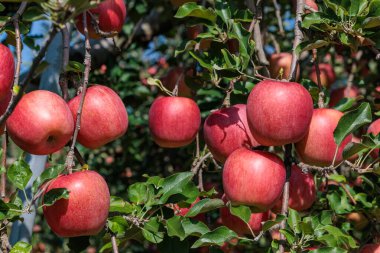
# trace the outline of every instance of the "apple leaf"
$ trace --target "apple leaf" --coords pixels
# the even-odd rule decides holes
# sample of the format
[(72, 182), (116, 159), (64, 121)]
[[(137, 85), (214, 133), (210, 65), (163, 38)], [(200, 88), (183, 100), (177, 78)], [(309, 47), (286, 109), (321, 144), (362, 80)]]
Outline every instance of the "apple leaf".
[(121, 216), (115, 216), (108, 218), (107, 223), (108, 228), (116, 235), (123, 235), (125, 231), (129, 228), (130, 224)]
[(179, 8), (175, 16), (175, 18), (180, 18), (191, 17), (203, 19), (208, 20), (215, 24), (217, 17), (217, 16), (213, 10), (209, 9), (206, 8), (193, 2), (191, 2), (183, 5)]
[(220, 207), (224, 206), (224, 202), (220, 199), (211, 199), (207, 198), (201, 200), (191, 207), (189, 211), (187, 212), (186, 217), (193, 217), (199, 214), (199, 213), (203, 213), (216, 209), (220, 208)]
[(287, 229), (280, 229), (279, 232), (284, 235), (289, 244), (293, 244), (295, 241), (295, 235), (292, 233), (293, 232)]
[(9, 252), (12, 253), (30, 253), (32, 250), (32, 245), (29, 244), (25, 242), (20, 241), (18, 242), (13, 246), (11, 251)]
[(184, 189), (183, 188), (190, 182), (193, 177), (193, 173), (191, 172), (181, 172), (183, 173), (178, 173), (165, 178), (162, 185), (163, 185), (162, 189), (160, 190), (160, 194), (162, 194), (160, 200), (162, 203), (166, 203), (170, 196), (180, 193), (182, 193)]
[(82, 73), (83, 72), (85, 68), (83, 64), (79, 62), (73, 61), (69, 61), (69, 62), (66, 68), (66, 72)]
[(301, 233), (299, 224), (301, 220), (301, 216), (300, 215), (297, 211), (290, 208), (289, 207), (288, 220), (289, 221), (287, 221), (291, 229), (296, 233)]
[(51, 167), (43, 171), (41, 175), (34, 181), (32, 189), (33, 193), (36, 193), (40, 186), (49, 180), (58, 177), (59, 173), (60, 175), (64, 169), (64, 166), (62, 165), (58, 165)]
[(185, 253), (189, 253), (189, 240), (186, 239), (182, 241), (181, 242), (178, 238), (165, 236), (164, 240), (159, 244), (158, 245), (159, 252), (166, 252)]
[(329, 204), (334, 211), (338, 214), (345, 214), (350, 212), (354, 209), (353, 208), (349, 203), (348, 198), (345, 192), (342, 190), (339, 191), (334, 191), (328, 194), (327, 193), (327, 197)]
[(193, 244), (191, 248), (198, 248), (204, 246), (216, 245), (221, 246), (227, 241), (231, 240), (233, 238), (238, 237), (236, 233), (233, 231), (224, 226), (221, 226), (214, 230), (203, 235)]
[(164, 237), (164, 232), (160, 231), (160, 227), (161, 225), (159, 222), (157, 217), (153, 217), (155, 218), (152, 218), (146, 223), (145, 224), (142, 231), (144, 238), (150, 242), (157, 244), (163, 241)]
[(128, 196), (129, 200), (133, 203), (140, 204), (145, 204), (149, 203), (153, 200), (154, 196), (154, 190), (152, 185), (145, 183), (136, 183), (129, 186), (128, 191)]
[(57, 201), (61, 199), (69, 199), (69, 191), (65, 188), (56, 188), (50, 190), (46, 193), (44, 194), (43, 203), (44, 206), (51, 206)]
[(353, 143), (351, 142), (346, 145), (343, 151), (343, 158), (346, 159), (347, 159), (354, 155), (359, 153), (360, 152), (364, 151), (368, 151), (370, 148), (362, 143)]
[(343, 249), (335, 247), (323, 247), (325, 248), (321, 248), (309, 251), (309, 253), (346, 253), (347, 251)]
[(364, 102), (366, 103), (363, 103), (356, 109), (345, 113), (339, 121), (337, 126), (335, 130), (334, 131), (334, 138), (336, 145), (340, 145), (347, 136), (360, 127), (366, 124), (371, 123), (372, 119), (371, 108), (369, 104), (370, 103)]
[(238, 217), (244, 221), (246, 223), (248, 223), (251, 217), (251, 209), (249, 207), (245, 206), (234, 206), (230, 205), (229, 208), (231, 214)]
[(9, 168), (7, 172), (8, 179), (19, 189), (24, 190), (27, 184), (32, 176), (32, 172), (28, 163), (27, 163), (21, 158), (17, 160), (9, 167)]
[(132, 213), (134, 209), (132, 205), (126, 201), (125, 202), (122, 198), (115, 196), (111, 196), (110, 199), (110, 207), (109, 212), (116, 212), (126, 214)]
[(172, 237), (176, 236), (177, 237), (182, 241), (186, 238), (185, 230), (184, 229), (181, 222), (181, 217), (176, 215), (174, 215), (174, 216), (166, 221), (167, 230), (168, 232), (168, 236)]
[(210, 232), (210, 229), (203, 223), (202, 222), (187, 218), (183, 218), (185, 219), (182, 219), (182, 226), (185, 232), (186, 236), (195, 236), (199, 237), (206, 233)]
[(277, 216), (276, 214), (276, 219), (274, 220), (269, 220), (264, 223), (262, 228), (263, 232), (265, 232), (269, 230), (274, 226), (282, 222), (286, 217), (283, 215), (278, 214)]

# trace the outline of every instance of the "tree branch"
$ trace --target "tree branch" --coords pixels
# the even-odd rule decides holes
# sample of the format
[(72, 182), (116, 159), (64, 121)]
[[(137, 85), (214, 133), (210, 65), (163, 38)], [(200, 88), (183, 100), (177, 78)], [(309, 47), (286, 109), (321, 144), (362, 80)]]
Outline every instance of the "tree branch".
[(284, 30), (283, 25), (281, 14), (281, 7), (278, 3), (277, 0), (272, 0), (273, 2), (273, 4), (275, 8), (275, 13), (277, 18), (279, 30), (279, 34), (282, 36), (286, 35), (285, 34)]
[(91, 68), (91, 56), (90, 52), (91, 50), (91, 46), (89, 41), (87, 21), (86, 11), (83, 14), (83, 20), (85, 40), (85, 57), (84, 61), (85, 69), (83, 75), (83, 84), (81, 87), (81, 97), (79, 106), (76, 117), (76, 123), (71, 145), (70, 149), (66, 158), (66, 168), (69, 174), (71, 174), (74, 163), (73, 159), (75, 151), (75, 146), (80, 127), (81, 121), (81, 117), (86, 91), (88, 85), (89, 79), (89, 75)]
[(68, 65), (69, 61), (70, 40), (70, 36), (68, 28), (66, 24), (62, 30), (63, 50), (62, 55), (63, 53), (62, 62), (62, 68), (61, 77), (59, 83), (62, 92), (62, 96), (65, 101), (68, 101), (69, 97), (68, 90), (68, 79), (66, 69)]
[(313, 61), (315, 66), (317, 78), (317, 83), (319, 90), (318, 106), (319, 108), (323, 108), (325, 107), (324, 102), (324, 95), (322, 86), (321, 82), (320, 73), (319, 63), (317, 49), (313, 49), (312, 51), (313, 55)]
[(117, 244), (116, 237), (117, 236), (113, 235), (112, 234), (111, 239), (113, 251), (113, 253), (119, 253)]
[(34, 59), (31, 67), (27, 75), (20, 86), (20, 88), (17, 94), (13, 94), (10, 102), (5, 112), (0, 118), (0, 125), (3, 125), (8, 118), (11, 114), (19, 101), (20, 101), (23, 94), (33, 77), (33, 75), (40, 63), (43, 58), (44, 57), (48, 47), (56, 34), (59, 31), (55, 28), (53, 28), (49, 33), (46, 41), (44, 46), (41, 49), (38, 54)]
[(1, 175), (1, 197), (3, 200), (6, 196), (6, 170), (7, 152), (7, 146), (8, 138), (6, 130), (5, 130), (2, 141), (2, 156), (1, 165), (4, 170), (5, 170)]
[(294, 30), (295, 36), (293, 43), (292, 55), (291, 70), (289, 78), (290, 81), (295, 81), (296, 79), (297, 73), (298, 57), (296, 53), (296, 49), (301, 42), (303, 38), (303, 35), (301, 29), (302, 16), (304, 12), (305, 0), (297, 0), (297, 6), (296, 15), (295, 26)]

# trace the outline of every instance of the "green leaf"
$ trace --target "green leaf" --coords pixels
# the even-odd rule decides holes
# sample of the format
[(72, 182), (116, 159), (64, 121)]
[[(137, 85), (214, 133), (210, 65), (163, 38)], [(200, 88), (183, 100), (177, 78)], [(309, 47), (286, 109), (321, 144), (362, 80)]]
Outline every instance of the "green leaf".
[(189, 236), (195, 236), (199, 237), (206, 233), (210, 232), (210, 229), (202, 222), (187, 218), (183, 218), (185, 219), (182, 219), (182, 226), (185, 232), (186, 237)]
[(39, 7), (37, 6), (31, 6), (23, 13), (22, 17), (21, 15), (23, 21), (30, 22), (32, 22), (38, 20), (47, 19), (45, 14), (43, 10)]
[(150, 242), (157, 244), (163, 241), (164, 237), (164, 233), (160, 231), (159, 232), (161, 224), (159, 222), (157, 217), (153, 217), (146, 223), (145, 224), (142, 233), (145, 239), (149, 241)]
[(276, 225), (282, 222), (286, 217), (283, 215), (277, 214), (279, 215), (277, 215), (275, 220), (269, 220), (264, 223), (262, 228), (263, 232), (269, 231), (270, 229), (271, 228)]
[(288, 220), (289, 221), (287, 221), (292, 230), (296, 233), (300, 233), (301, 232), (300, 229), (299, 224), (301, 220), (301, 218), (298, 212), (297, 211), (290, 208), (289, 207)]
[(295, 241), (295, 235), (292, 233), (293, 232), (286, 229), (280, 229), (279, 232), (284, 235), (289, 244), (293, 244)]
[(32, 250), (32, 245), (28, 244), (29, 243), (18, 241), (20, 242), (18, 242), (13, 246), (11, 251), (9, 252), (12, 253), (30, 253)]
[(323, 15), (323, 13), (319, 12), (314, 12), (316, 13), (311, 13), (305, 16), (302, 22), (302, 27), (306, 29), (309, 29), (311, 26), (319, 24), (329, 24), (331, 21), (328, 19), (322, 17)]
[(35, 193), (36, 193), (40, 186), (49, 180), (58, 177), (59, 174), (61, 174), (65, 167), (62, 165), (58, 165), (54, 166), (44, 170), (40, 176), (34, 181), (32, 189), (34, 194)]
[(164, 240), (159, 244), (158, 245), (159, 252), (165, 253), (163, 252), (171, 253), (169, 252), (182, 253), (189, 253), (190, 247), (189, 240), (186, 239), (182, 241), (181, 242), (178, 238), (165, 236)]
[(190, 208), (186, 215), (186, 217), (194, 217), (199, 214), (202, 213), (217, 209), (224, 206), (224, 202), (220, 199), (213, 199), (205, 198), (207, 199), (203, 199), (198, 202), (193, 206)]
[(122, 198), (115, 196), (111, 196), (110, 201), (110, 207), (109, 212), (117, 212), (121, 213), (128, 214), (132, 213), (134, 209), (132, 205), (126, 201), (125, 202)]
[(333, 224), (332, 222), (333, 212), (330, 210), (323, 210), (321, 214), (320, 223), (324, 225), (329, 225)]
[(364, 151), (368, 151), (369, 149), (369, 147), (361, 143), (355, 143), (351, 142), (346, 145), (343, 151), (343, 158), (346, 159), (347, 159), (353, 156), (354, 155)]
[(241, 219), (246, 223), (248, 223), (251, 217), (251, 209), (247, 206), (235, 206), (229, 205), (230, 213), (235, 216), (239, 217)]
[(193, 17), (208, 20), (212, 22), (213, 23), (215, 23), (217, 17), (214, 11), (210, 9), (208, 9), (193, 2), (189, 2), (181, 6), (178, 10), (174, 18), (178, 18)]
[(380, 17), (369, 17), (365, 19), (362, 24), (363, 26), (363, 28), (374, 28), (380, 26)]
[(208, 246), (215, 245), (222, 246), (225, 242), (230, 240), (233, 238), (237, 237), (237, 234), (233, 231), (224, 226), (221, 226), (214, 230), (203, 235), (193, 244), (191, 248), (198, 248), (204, 246)]
[(174, 237), (175, 236), (179, 237), (182, 242), (186, 237), (185, 231), (182, 225), (180, 216), (174, 215), (172, 218), (168, 219), (166, 223), (168, 234), (170, 237)]
[(9, 167), (9, 168), (7, 172), (8, 179), (18, 188), (22, 190), (25, 189), (26, 186), (32, 176), (32, 172), (30, 169), (29, 165), (21, 158), (17, 160)]
[(153, 185), (147, 184), (148, 183), (143, 183), (137, 182), (139, 183), (132, 184), (128, 189), (128, 196), (129, 200), (133, 203), (140, 204), (146, 204), (147, 206), (151, 206), (153, 200), (155, 195)]
[(346, 183), (347, 181), (346, 177), (342, 175), (338, 174), (330, 174), (328, 177), (329, 180), (332, 180), (339, 183)]
[(45, 193), (43, 199), (43, 204), (46, 206), (51, 206), (57, 201), (61, 199), (69, 199), (69, 191), (65, 188), (54, 188), (56, 189), (52, 189)]
[(349, 203), (346, 193), (340, 191), (341, 194), (340, 194), (336, 191), (330, 192), (332, 193), (327, 194), (327, 198), (332, 209), (338, 214), (345, 214), (350, 212), (354, 209), (353, 208)]
[(342, 112), (346, 111), (351, 108), (352, 108), (356, 101), (356, 99), (354, 98), (342, 98), (334, 107), (334, 109), (338, 110)]
[(163, 183), (162, 184), (163, 186), (159, 193), (162, 194), (162, 195), (160, 199), (162, 203), (166, 203), (169, 197), (175, 194), (181, 193), (183, 192), (183, 188), (190, 182), (193, 177), (193, 173), (189, 172), (181, 172), (183, 173), (178, 173), (168, 177), (164, 179)]
[(120, 236), (124, 234), (127, 229), (129, 229), (130, 224), (121, 216), (114, 216), (109, 218), (108, 217), (107, 224), (108, 228), (116, 235)]
[(350, 111), (344, 114), (341, 119), (340, 119), (336, 128), (334, 131), (334, 138), (336, 145), (340, 145), (347, 136), (360, 127), (366, 124), (371, 123), (372, 119), (371, 109), (369, 103), (365, 102), (360, 105), (357, 109)]
[(69, 61), (69, 62), (66, 68), (66, 72), (68, 72), (83, 73), (85, 68), (85, 67), (82, 63), (74, 61)]
[(5, 6), (4, 5), (0, 3), (0, 12), (5, 10)]
[(330, 44), (328, 41), (322, 40), (317, 40), (317, 41), (310, 43), (310, 41), (306, 41), (299, 44), (296, 48), (296, 54), (299, 55), (303, 52), (306, 51), (308, 51), (313, 49), (317, 49), (323, 47), (324, 47)]
[(309, 251), (309, 253), (346, 253), (347, 251), (343, 249), (335, 247), (323, 247), (325, 248), (321, 248)]

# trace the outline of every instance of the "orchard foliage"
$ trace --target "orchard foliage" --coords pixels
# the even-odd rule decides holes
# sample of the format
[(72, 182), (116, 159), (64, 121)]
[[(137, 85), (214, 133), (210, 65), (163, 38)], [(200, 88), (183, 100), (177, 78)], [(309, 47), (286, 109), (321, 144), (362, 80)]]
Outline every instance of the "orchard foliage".
[[(379, 115), (380, 83), (380, 0), (316, 0), (318, 11), (309, 7), (310, 1), (238, 1), (216, 0), (199, 1), (129, 0), (125, 2), (127, 15), (122, 29), (103, 31), (99, 13), (88, 11), (110, 0), (78, 1), (36, 1), (0, 3), (0, 32), (5, 36), (2, 44), (12, 49), (15, 56), (19, 56), (20, 50), (27, 47), (37, 54), (28, 73), (20, 77), (18, 72), (13, 82), (11, 103), (37, 88), (41, 74), (46, 70), (45, 47), (37, 44), (39, 37), (29, 34), (34, 22), (44, 20), (51, 22), (51, 31), (44, 37), (47, 41), (70, 27), (70, 59), (63, 63), (60, 79), (62, 101), (74, 99), (76, 104), (70, 108), (75, 123), (82, 93), (86, 91), (84, 83), (99, 84), (112, 88), (115, 92), (109, 91), (112, 107), (105, 103), (97, 109), (103, 117), (97, 121), (84, 102), (82, 128), (76, 125), (79, 136), (76, 144), (76, 133), (62, 150), (51, 154), (45, 171), (32, 182), (32, 198), (23, 203), (19, 194), (25, 194), (33, 173), (25, 159), (24, 151), (34, 152), (35, 145), (27, 144), (22, 151), (14, 135), (28, 135), (18, 129), (8, 129), (9, 139), (3, 134), (2, 164), (0, 170), (6, 180), (6, 193), (0, 201), (0, 239), (3, 252), (59, 252), (91, 252), (95, 247), (97, 252), (179, 252), (359, 252), (364, 245), (380, 243), (379, 131), (376, 120)], [(61, 206), (80, 194), (63, 186), (48, 188), (73, 171), (97, 171), (107, 183), (110, 191), (108, 217), (100, 221), (101, 232), (63, 239), (54, 234), (48, 224), (57, 220), (54, 206)], [(6, 244), (11, 223), (33, 210), (37, 211), (36, 225), (31, 243), (19, 242), (11, 248)], [(83, 22), (84, 11), (92, 37), (112, 37), (107, 49), (99, 52), (96, 46), (90, 50), (79, 33), (74, 23)], [(243, 198), (250, 194), (254, 201), (267, 203), (259, 212), (271, 210), (270, 217), (262, 223), (260, 232), (250, 226), (251, 215), (260, 210)], [(235, 231), (219, 217), (225, 208), (246, 227)], [(308, 182), (301, 185), (291, 178), (291, 168), (298, 164)], [(100, 141), (92, 139), (101, 128), (111, 130), (110, 136)], [(21, 107), (8, 117), (7, 128), (14, 122), (25, 127), (17, 113)], [(90, 99), (92, 87), (87, 90), (88, 102), (97, 105), (104, 95)], [(12, 78), (14, 73), (0, 62), (0, 77), (5, 73)], [(286, 53), (287, 61), (280, 62), (269, 55)], [(306, 196), (317, 199), (305, 208), (300, 207)], [(224, 148), (218, 147), (216, 137), (226, 141)], [(150, 107), (165, 100), (169, 101), (158, 109)], [(282, 173), (273, 172), (274, 165), (268, 168), (270, 159)], [(88, 184), (88, 194), (95, 192), (96, 185)], [(9, 102), (0, 99), (0, 109), (7, 107)], [(187, 101), (191, 106), (181, 108), (180, 101)], [(284, 138), (280, 136), (293, 134), (297, 127), (296, 137)], [(124, 10), (113, 18), (124, 18)], [(45, 218), (43, 211), (50, 210), (49, 219)], [(72, 167), (70, 158), (79, 164)], [(220, 117), (212, 122), (210, 115)], [(244, 115), (239, 114), (239, 108), (244, 108)], [(117, 124), (119, 132), (111, 131)], [(185, 94), (186, 98), (173, 98)], [(181, 135), (189, 135), (178, 141)], [(247, 161), (247, 156), (256, 157)]]

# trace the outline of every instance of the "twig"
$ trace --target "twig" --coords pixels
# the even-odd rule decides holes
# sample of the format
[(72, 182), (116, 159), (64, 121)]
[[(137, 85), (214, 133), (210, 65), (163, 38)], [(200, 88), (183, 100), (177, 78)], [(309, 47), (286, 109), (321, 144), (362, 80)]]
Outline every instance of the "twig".
[(195, 175), (196, 175), (203, 164), (210, 156), (211, 158), (211, 153), (208, 153), (204, 155), (204, 156), (197, 160), (195, 164), (191, 170), (191, 172)]
[(27, 6), (27, 1), (26, 3), (25, 1), (21, 3), (19, 8), (14, 15), (1, 26), (0, 27), (0, 28), (4, 27), (15, 20), (19, 20), (20, 17), (24, 12)]
[(113, 251), (113, 253), (117, 253), (119, 252), (118, 249), (116, 238), (116, 237), (117, 236), (113, 235), (112, 234), (111, 239)]
[(44, 46), (41, 49), (38, 54), (34, 59), (31, 67), (27, 75), (24, 80), (20, 86), (20, 88), (17, 94), (13, 94), (11, 98), (11, 100), (5, 112), (0, 118), (0, 125), (3, 125), (8, 118), (10, 116), (17, 104), (20, 100), (23, 94), (31, 80), (32, 80), (34, 73), (39, 65), (46, 52), (46, 51), (52, 40), (58, 31), (55, 27), (49, 33), (46, 41)]
[(76, 158), (82, 167), (83, 166), (86, 164), (87, 164), (77, 148), (78, 147), (74, 147), (74, 154)]
[(232, 93), (234, 89), (234, 85), (236, 81), (236, 79), (232, 79), (230, 82), (229, 88), (227, 89), (225, 98), (223, 102), (222, 107), (228, 108), (229, 106), (230, 108), (231, 102), (231, 93)]
[[(286, 170), (286, 181), (284, 186), (282, 203), (281, 214), (285, 216), (289, 215), (288, 214), (289, 196), (289, 182), (291, 174), (292, 160), (291, 154), (292, 152), (292, 144), (288, 144), (286, 145), (285, 146), (285, 157), (284, 161)], [(280, 224), (280, 229), (285, 229), (286, 225), (286, 220), (283, 220)], [(284, 251), (284, 247), (281, 243), (280, 246), (280, 252), (283, 253)], [(282, 242), (285, 238), (283, 234), (280, 234), (280, 239)]]
[(303, 35), (301, 30), (302, 16), (304, 12), (304, 10), (305, 0), (297, 0), (297, 6), (296, 15), (295, 26), (294, 30), (295, 36), (293, 43), (292, 56), (291, 69), (289, 79), (291, 81), (295, 81), (296, 79), (297, 74), (298, 56), (297, 57), (296, 49), (302, 40), (303, 39)]
[(275, 13), (278, 21), (279, 33), (282, 36), (286, 35), (285, 34), (284, 30), (283, 25), (281, 14), (281, 7), (278, 3), (277, 0), (272, 0), (273, 2), (273, 4), (275, 8)]
[(1, 248), (1, 252), (6, 253), (10, 252), (11, 246), (9, 242), (9, 240), (6, 227), (8, 223), (7, 220), (5, 220), (1, 223), (1, 227), (3, 227), (6, 229), (1, 229), (0, 232), (0, 238)]
[(63, 99), (67, 102), (69, 98), (68, 89), (68, 79), (66, 69), (69, 62), (69, 52), (70, 46), (69, 48), (70, 40), (70, 35), (68, 30), (67, 23), (62, 30), (63, 50), (62, 55), (63, 53), (62, 62), (62, 68), (61, 77), (59, 83), (61, 88)]
[(6, 170), (7, 152), (7, 142), (8, 138), (7, 133), (5, 128), (2, 142), (2, 156), (1, 165), (4, 170), (5, 170), (1, 175), (1, 197), (3, 200), (6, 196)]
[(380, 60), (380, 52), (375, 46), (371, 46), (370, 48), (373, 53), (375, 53), (376, 56), (375, 57), (376, 60)]
[(16, 50), (16, 54), (17, 60), (16, 67), (15, 71), (14, 82), (13, 86), (16, 87), (19, 85), (20, 71), (22, 62), (21, 45), (21, 39), (19, 25), (19, 16), (13, 20), (13, 24), (15, 29)]
[(136, 33), (141, 26), (144, 20), (144, 18), (141, 18), (135, 25), (135, 26), (132, 32), (129, 36), (127, 41), (120, 46), (123, 50), (127, 50), (131, 45), (136, 34)]
[[(99, 23), (96, 17), (90, 12), (92, 11), (87, 11), (87, 14), (90, 16), (91, 20), (91, 24), (93, 27), (96, 34), (103, 38), (106, 38), (115, 36), (119, 33), (116, 31), (106, 32), (101, 30), (99, 26)], [(87, 18), (86, 21), (86, 23), (83, 22), (83, 26), (86, 27), (87, 22)]]
[(318, 106), (319, 108), (323, 108), (325, 107), (324, 102), (324, 94), (321, 82), (320, 73), (321, 75), (319, 65), (318, 54), (317, 49), (313, 49), (312, 51), (313, 55), (313, 60), (316, 72), (317, 80), (317, 84), (319, 89)]
[(268, 33), (268, 36), (269, 38), (272, 42), (275, 49), (275, 51), (277, 54), (281, 52), (281, 49), (279, 44), (275, 37), (272, 33)]
[(198, 172), (198, 187), (200, 191), (204, 191), (203, 180), (203, 170), (201, 167)]
[(357, 203), (356, 201), (345, 185), (343, 183), (339, 183), (339, 186), (341, 186), (348, 196), (353, 204), (356, 205)]
[(91, 56), (90, 52), (91, 50), (91, 46), (89, 41), (87, 21), (86, 16), (86, 12), (84, 12), (83, 15), (84, 32), (85, 38), (85, 57), (84, 62), (85, 68), (83, 76), (83, 83), (81, 93), (81, 97), (79, 106), (76, 117), (76, 121), (75, 130), (73, 135), (72, 142), (70, 149), (66, 158), (66, 168), (69, 174), (71, 174), (74, 163), (73, 159), (75, 151), (75, 146), (80, 127), (81, 121), (81, 116), (85, 97), (86, 91), (88, 85), (89, 79), (89, 75), (91, 68)]

